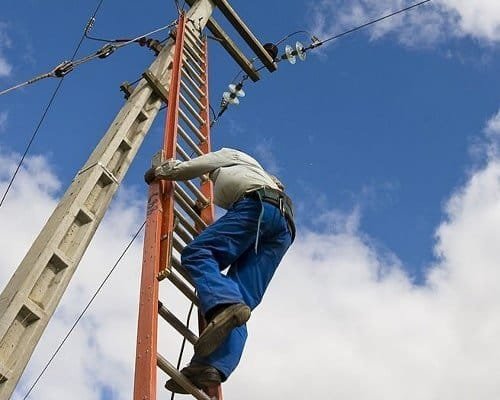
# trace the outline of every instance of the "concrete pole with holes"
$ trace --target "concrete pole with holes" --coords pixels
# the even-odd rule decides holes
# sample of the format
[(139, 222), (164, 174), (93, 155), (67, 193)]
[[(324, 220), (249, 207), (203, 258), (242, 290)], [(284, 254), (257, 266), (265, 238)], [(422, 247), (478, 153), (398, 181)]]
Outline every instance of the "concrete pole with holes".
[[(170, 66), (172, 62), (175, 45), (171, 38), (137, 85), (84, 166), (78, 173), (0, 296), (0, 400), (9, 399), (43, 332), (54, 312), (95, 232), (160, 108), (163, 100), (167, 99), (171, 75)], [(200, 29), (204, 27), (214, 8), (212, 0), (198, 0), (187, 13), (188, 18), (200, 23)]]

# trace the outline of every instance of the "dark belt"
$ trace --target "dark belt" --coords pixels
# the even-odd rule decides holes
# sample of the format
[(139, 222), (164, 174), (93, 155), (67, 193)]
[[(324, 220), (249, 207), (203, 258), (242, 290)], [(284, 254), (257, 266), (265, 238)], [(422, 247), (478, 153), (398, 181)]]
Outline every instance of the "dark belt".
[(250, 198), (268, 203), (276, 206), (285, 217), (287, 221), (292, 237), (292, 241), (294, 240), (296, 232), (294, 221), (293, 210), (293, 205), (291, 199), (283, 192), (279, 190), (271, 188), (266, 187), (247, 193), (242, 197), (246, 198)]

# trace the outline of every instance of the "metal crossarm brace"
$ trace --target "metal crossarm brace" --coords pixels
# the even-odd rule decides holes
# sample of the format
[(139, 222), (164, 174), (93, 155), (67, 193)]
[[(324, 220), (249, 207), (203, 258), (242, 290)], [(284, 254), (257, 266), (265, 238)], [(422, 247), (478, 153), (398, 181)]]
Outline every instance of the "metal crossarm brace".
[(274, 72), (277, 68), (276, 64), (272, 58), (248, 27), (241, 19), (239, 16), (226, 0), (214, 0), (217, 6), (228, 20), (238, 32), (263, 63), (270, 72)]
[[(224, 48), (238, 64), (247, 75), (255, 82), (260, 79), (260, 75), (255, 69), (252, 64), (248, 59), (228, 35), (215, 20), (212, 16), (207, 23), (207, 27)], [(187, 3), (192, 6), (196, 0), (186, 0)]]

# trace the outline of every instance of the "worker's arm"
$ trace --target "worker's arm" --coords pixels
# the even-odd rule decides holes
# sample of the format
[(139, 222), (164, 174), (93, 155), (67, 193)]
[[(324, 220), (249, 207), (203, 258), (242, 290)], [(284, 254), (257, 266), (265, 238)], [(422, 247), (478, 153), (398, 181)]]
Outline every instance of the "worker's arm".
[(189, 180), (203, 175), (221, 167), (237, 164), (239, 159), (238, 152), (231, 149), (222, 148), (221, 150), (203, 155), (188, 161), (183, 162), (176, 160), (168, 160), (154, 171), (157, 178), (170, 180)]

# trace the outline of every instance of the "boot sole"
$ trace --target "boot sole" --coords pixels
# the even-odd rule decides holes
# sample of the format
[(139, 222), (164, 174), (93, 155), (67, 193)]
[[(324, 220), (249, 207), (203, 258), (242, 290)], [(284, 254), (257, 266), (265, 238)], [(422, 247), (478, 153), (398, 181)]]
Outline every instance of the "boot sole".
[(251, 311), (249, 307), (243, 304), (236, 304), (231, 306), (230, 306), (213, 319), (200, 336), (194, 346), (195, 354), (202, 357), (206, 357), (215, 351), (225, 339), (231, 331), (233, 329), (246, 323), (250, 317)]
[[(211, 387), (218, 386), (221, 382), (220, 377), (213, 374), (200, 373), (199, 375), (193, 372), (184, 372), (187, 368), (181, 371), (186, 379), (190, 381), (193, 385), (202, 390), (206, 390)], [(179, 384), (173, 379), (169, 379), (165, 384), (165, 388), (170, 391), (174, 393), (181, 394), (190, 394)]]
[[(165, 384), (165, 388), (170, 391), (174, 393), (181, 394), (191, 394), (185, 390), (182, 386), (172, 379), (169, 379)], [(205, 381), (203, 380), (197, 381), (188, 379), (193, 385), (199, 389), (206, 391), (208, 388), (217, 386), (222, 382), (218, 381), (213, 381), (209, 380)]]

